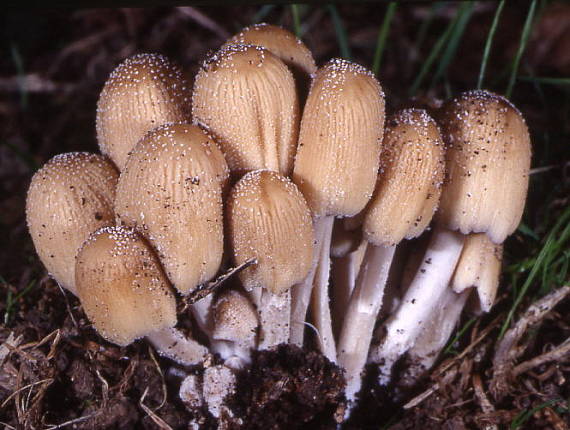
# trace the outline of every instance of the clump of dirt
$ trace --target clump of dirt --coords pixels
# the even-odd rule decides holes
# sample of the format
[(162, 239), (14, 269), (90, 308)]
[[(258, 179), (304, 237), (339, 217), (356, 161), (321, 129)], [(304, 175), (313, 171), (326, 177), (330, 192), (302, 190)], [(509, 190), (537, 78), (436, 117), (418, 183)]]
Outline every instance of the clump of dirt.
[(321, 354), (314, 351), (307, 351), (292, 345), (281, 345), (275, 350), (258, 352), (254, 357), (252, 366), (238, 375), (238, 382), (235, 396), (228, 402), (237, 417), (243, 420), (242, 428), (251, 429), (306, 428), (316, 429), (321, 428), (334, 428), (342, 418), (345, 408), (345, 399), (343, 394), (345, 382), (341, 369)]

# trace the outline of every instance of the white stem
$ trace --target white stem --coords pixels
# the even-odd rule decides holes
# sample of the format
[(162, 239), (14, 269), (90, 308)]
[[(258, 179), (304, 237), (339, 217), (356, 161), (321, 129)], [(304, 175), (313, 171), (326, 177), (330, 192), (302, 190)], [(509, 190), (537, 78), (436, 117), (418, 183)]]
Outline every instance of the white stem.
[(212, 330), (210, 320), (210, 313), (213, 296), (214, 295), (210, 294), (205, 297), (191, 304), (190, 308), (196, 322), (201, 331), (206, 334), (211, 343), (212, 340)]
[(150, 343), (156, 348), (160, 355), (164, 356), (184, 365), (194, 365), (198, 364), (204, 360), (208, 353), (208, 349), (197, 342), (184, 336), (180, 331), (174, 328), (168, 328), (152, 333), (146, 336)]
[(223, 360), (225, 365), (230, 368), (237, 370), (244, 368), (251, 363), (251, 351), (254, 347), (254, 343), (232, 341), (228, 340), (221, 340), (217, 339), (212, 341), (212, 344), (210, 348), (211, 352), (218, 353)]
[(409, 350), (407, 362), (409, 365), (406, 369), (402, 379), (403, 385), (412, 386), (425, 372), (431, 368), (438, 358), (441, 351), (448, 341), (460, 318), (461, 314), (471, 290), (471, 288), (459, 294), (455, 293), (451, 288), (446, 288), (440, 298), (439, 305), (435, 310), (434, 314), (430, 317), (430, 322), (425, 326), (413, 347)]
[(290, 289), (280, 294), (275, 294), (265, 289), (262, 293), (260, 303), (258, 308), (260, 325), (260, 337), (258, 349), (268, 349), (283, 343), (288, 343), (290, 336), (291, 295)]
[(464, 241), (464, 235), (444, 229), (438, 228), (433, 234), (423, 260), (396, 313), (390, 317), (384, 326), (386, 334), (382, 342), (376, 347), (371, 350), (369, 360), (380, 365), (379, 383), (386, 386), (390, 381), (392, 367), (397, 360), (412, 347), (424, 326), (429, 323), (429, 318), (439, 304), (439, 299), (443, 291), (448, 285), (460, 255)]
[(363, 240), (357, 249), (343, 257), (333, 259), (332, 268), (332, 278), (333, 292), (332, 307), (333, 329), (336, 336), (339, 337), (350, 298), (355, 287), (356, 281), (363, 259), (363, 255), (368, 245), (367, 240)]
[(342, 329), (339, 342), (339, 363), (345, 369), (347, 382), (346, 391), (346, 396), (350, 403), (354, 401), (356, 393), (361, 389), (361, 373), (364, 368), (373, 333), (375, 323), (381, 307), (386, 284), (395, 252), (396, 246), (383, 247), (369, 245), (364, 258), (354, 292), (351, 297)]
[(324, 227), (320, 219), (314, 220), (315, 242), (313, 252), (313, 261), (311, 269), (305, 279), (301, 283), (294, 285), (291, 289), (291, 310), (290, 333), (289, 343), (302, 347), (304, 342), (304, 335), (308, 308), (310, 303), (314, 280), (319, 261), (322, 244), (320, 240), (322, 236), (320, 230)]
[(323, 354), (331, 361), (337, 363), (335, 340), (333, 333), (330, 309), (329, 290), (330, 266), (330, 249), (334, 217), (328, 216), (322, 218), (316, 221), (322, 226), (318, 229), (320, 236), (321, 246), (319, 260), (315, 277), (312, 296), (312, 305), (314, 325), (317, 329), (320, 349)]

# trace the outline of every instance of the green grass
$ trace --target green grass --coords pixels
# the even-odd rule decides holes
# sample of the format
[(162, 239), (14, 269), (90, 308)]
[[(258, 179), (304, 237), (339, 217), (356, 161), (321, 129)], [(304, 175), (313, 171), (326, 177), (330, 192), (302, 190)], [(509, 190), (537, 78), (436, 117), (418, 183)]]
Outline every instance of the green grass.
[(524, 424), (537, 412), (541, 410), (554, 404), (563, 401), (560, 399), (554, 399), (543, 403), (531, 409), (521, 411), (512, 421), (510, 426), (510, 430), (515, 430), (519, 428)]
[(388, 6), (381, 26), (379, 31), (377, 40), (376, 47), (373, 59), (372, 71), (375, 76), (378, 76), (378, 72), (379, 72), (383, 54), (385, 47), (391, 23), (392, 20), (397, 7), (397, 2), (390, 2)]
[(295, 4), (293, 4), (289, 7), (291, 7), (291, 11), (293, 20), (293, 26), (295, 35), (300, 39), (302, 36), (302, 29), (301, 25), (299, 9), (299, 5)]
[(505, 0), (501, 0), (498, 5), (496, 9), (492, 23), (486, 40), (477, 84), (477, 88), (480, 89), (483, 87), (484, 78), (486, 69), (489, 59), (492, 45), (494, 38), (498, 25), (499, 20), (505, 4)]
[(519, 76), (518, 79), (522, 81), (527, 81), (535, 83), (562, 86), (570, 86), (570, 78), (559, 78), (541, 77), (523, 76)]
[(16, 294), (11, 291), (8, 284), (2, 276), (0, 276), (0, 282), (3, 287), (7, 289), (6, 300), (6, 308), (4, 316), (4, 325), (8, 326), (11, 322), (17, 310), (18, 301), (31, 291), (36, 285), (37, 281), (33, 279), (29, 282), (27, 286)]
[(349, 44), (348, 37), (344, 24), (338, 10), (335, 5), (328, 5), (327, 9), (331, 16), (332, 22), (335, 32), (339, 46), (341, 57), (350, 60), (352, 56)]
[(508, 99), (511, 97), (517, 77), (520, 62), (530, 36), (537, 2), (533, 0), (529, 8), (525, 22), (522, 32), (518, 48), (512, 66), (511, 73), (505, 95)]

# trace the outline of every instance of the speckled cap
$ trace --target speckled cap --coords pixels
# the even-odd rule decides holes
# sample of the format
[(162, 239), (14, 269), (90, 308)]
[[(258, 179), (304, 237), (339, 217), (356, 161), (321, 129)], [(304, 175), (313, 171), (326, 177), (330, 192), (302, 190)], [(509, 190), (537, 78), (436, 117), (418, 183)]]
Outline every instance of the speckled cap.
[(98, 143), (102, 153), (108, 155), (121, 171), (124, 167), (128, 154), (139, 140), (150, 130), (165, 123), (190, 121), (191, 89), (180, 68), (165, 57), (157, 54), (138, 54), (127, 59), (112, 72), (101, 93), (97, 106), (96, 126)]
[(106, 339), (119, 345), (125, 346), (137, 339), (164, 328), (173, 327), (176, 323), (176, 302), (168, 282), (153, 251), (137, 233), (125, 227), (104, 227), (91, 235), (82, 247), (77, 257), (76, 272), (76, 280), (77, 292), (87, 316), (101, 335)]
[(231, 341), (253, 345), (256, 335), (256, 330), (258, 326), (258, 321), (257, 312), (252, 304), (246, 296), (235, 290), (226, 290), (217, 297), (213, 305), (213, 331), (212, 335), (213, 339)]
[(209, 280), (216, 275), (222, 260), (223, 248), (223, 235), (222, 192), (229, 175), (229, 170), (222, 154), (214, 141), (196, 125), (180, 124), (168, 124), (156, 128), (137, 144), (129, 158), (119, 180), (115, 205), (118, 222), (134, 228), (148, 240), (156, 251), (169, 279), (182, 294), (187, 294), (200, 284)]
[(354, 63), (340, 59), (333, 59), (317, 71), (311, 87), (302, 118), (298, 147), (293, 175), (293, 179), (305, 197), (311, 209), (316, 216), (353, 216), (362, 210), (372, 195), (376, 183), (384, 124), (384, 97), (381, 86), (370, 71)]
[(235, 263), (239, 265), (252, 258), (257, 258), (257, 263), (240, 272), (240, 278), (246, 288), (263, 287), (276, 294), (282, 293), (298, 282), (302, 281), (309, 272), (312, 262), (314, 235), (310, 211), (302, 195), (297, 188), (289, 179), (271, 171), (262, 170), (248, 173), (235, 185), (230, 194), (227, 205), (227, 218), (230, 237)]
[(75, 258), (81, 245), (91, 233), (101, 227), (114, 225), (113, 204), (118, 177), (118, 173), (111, 161), (100, 155), (83, 152), (56, 155), (34, 174), (28, 191), (26, 203), (26, 217), (28, 228), (38, 255), (50, 274), (62, 286), (75, 294)]
[(249, 171), (260, 169), (270, 169), (288, 176), (292, 169), (297, 141), (299, 124), (299, 110), (298, 99), (292, 74), (282, 61), (266, 49), (258, 46), (240, 45), (229, 45), (217, 52), (205, 62), (196, 77), (193, 95), (193, 120), (203, 126), (219, 140), (231, 171), (238, 177)]
[(377, 184), (374, 195), (367, 208), (363, 228), (365, 236), (372, 244), (387, 246), (394, 245), (405, 239), (411, 239), (421, 234), (429, 224), (437, 207), (440, 198), (445, 166), (444, 147), (437, 124), (424, 110), (414, 109), (405, 109), (395, 113), (387, 120)]
[(459, 230), (464, 234), (475, 232), (486, 232), (494, 243), (500, 243), (517, 228), (523, 212), (528, 186), (531, 151), (530, 138), (526, 124), (520, 112), (505, 98), (484, 90), (476, 90), (463, 93), (443, 106), (440, 116), (442, 135), (447, 147), (446, 155), (447, 175), (441, 199), (438, 220), (452, 230)]

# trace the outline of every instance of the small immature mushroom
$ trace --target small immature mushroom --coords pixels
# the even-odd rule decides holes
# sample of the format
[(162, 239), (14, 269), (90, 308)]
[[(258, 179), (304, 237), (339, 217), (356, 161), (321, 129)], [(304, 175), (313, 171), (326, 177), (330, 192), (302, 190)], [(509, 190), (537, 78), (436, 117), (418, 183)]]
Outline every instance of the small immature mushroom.
[[(476, 90), (464, 93), (444, 105), (439, 116), (443, 140), (446, 144), (446, 158), (447, 176), (442, 193), (440, 208), (441, 212), (436, 215), (437, 226), (420, 267), (399, 308), (385, 324), (386, 335), (383, 341), (370, 355), (371, 361), (380, 363), (380, 384), (389, 383), (392, 364), (412, 346), (439, 305), (439, 299), (449, 284), (462, 250), (466, 233), (486, 233), (494, 243), (500, 243), (515, 230), (521, 218), (527, 191), (531, 151), (528, 130), (520, 112), (504, 98), (488, 92)], [(460, 230), (461, 234), (451, 230)]]
[[(331, 360), (336, 361), (336, 348), (334, 344), (328, 299), (328, 285), (330, 265), (330, 241), (334, 216), (344, 217), (356, 215), (363, 209), (372, 195), (377, 177), (384, 123), (384, 97), (381, 86), (372, 73), (363, 67), (345, 60), (333, 59), (317, 71), (313, 80), (301, 122), (298, 150), (295, 161), (293, 179), (305, 197), (316, 218), (317, 248), (319, 257), (314, 292), (315, 321), (324, 354)], [(302, 345), (305, 316), (313, 281), (309, 279), (295, 288), (292, 315), (292, 342)]]
[[(228, 227), (235, 264), (239, 265), (254, 257), (258, 262), (239, 274), (245, 288), (250, 291), (259, 311), (261, 328), (259, 348), (267, 348), (289, 341), (290, 289), (294, 284), (302, 281), (310, 270), (313, 259), (313, 246), (314, 236), (310, 211), (301, 193), (291, 181), (275, 172), (267, 170), (258, 170), (247, 174), (237, 183), (230, 193), (227, 209)], [(262, 289), (261, 294), (257, 294), (258, 289)]]
[(255, 346), (257, 333), (258, 321), (257, 313), (251, 302), (242, 294), (238, 291), (234, 290), (227, 290), (219, 295), (215, 300), (212, 306), (212, 311), (213, 327), (212, 338), (215, 341), (212, 346), (213, 352), (218, 352), (223, 360), (225, 361), (225, 365), (231, 368), (240, 368), (250, 363), (251, 359), (251, 351)]
[(33, 177), (28, 191), (26, 203), (26, 217), (29, 231), (38, 255), (50, 274), (63, 287), (75, 294), (75, 258), (80, 247), (90, 234), (101, 227), (114, 225), (114, 217), (113, 204), (118, 176), (118, 172), (109, 160), (99, 155), (81, 152), (57, 155), (46, 163)]
[(189, 294), (200, 284), (212, 279), (219, 270), (223, 252), (223, 234), (222, 191), (228, 178), (228, 168), (221, 152), (214, 141), (197, 126), (184, 124), (168, 124), (159, 127), (147, 134), (133, 150), (119, 179), (115, 204), (117, 219), (123, 224), (134, 228), (147, 238), (156, 251), (169, 279), (182, 294)]
[(238, 177), (249, 171), (263, 168), (276, 171), (286, 176), (291, 173), (297, 143), (299, 120), (299, 105), (293, 77), (285, 64), (276, 56), (266, 49), (258, 46), (242, 45), (230, 45), (221, 49), (205, 62), (196, 77), (193, 95), (193, 115), (196, 122), (205, 127), (219, 140), (231, 171)]
[(443, 143), (436, 123), (424, 110), (406, 109), (397, 112), (388, 119), (384, 139), (376, 190), (366, 210), (363, 228), (365, 238), (370, 242), (364, 258), (358, 280), (347, 309), (338, 345), (339, 362), (346, 370), (347, 386), (346, 393), (348, 400), (353, 400), (361, 385), (361, 373), (364, 368), (374, 328), (382, 303), (385, 288), (397, 245), (405, 238), (412, 239), (421, 234), (429, 224), (437, 207), (440, 195), (444, 172), (444, 152)]
[(121, 171), (124, 167), (128, 154), (145, 134), (152, 129), (163, 124), (173, 122), (186, 122), (190, 120), (191, 90), (180, 68), (161, 55), (155, 54), (138, 54), (127, 59), (112, 72), (101, 93), (97, 107), (96, 127), (99, 146), (103, 153), (109, 156)]
[(176, 323), (176, 302), (168, 280), (163, 272), (157, 257), (141, 236), (131, 229), (123, 227), (105, 227), (96, 231), (85, 241), (76, 258), (76, 286), (78, 296), (88, 317), (100, 335), (109, 341), (122, 346), (126, 346), (141, 337), (145, 337), (164, 355), (186, 365), (197, 364), (205, 358), (207, 349), (191, 339), (187, 339), (179, 332), (173, 328)]

